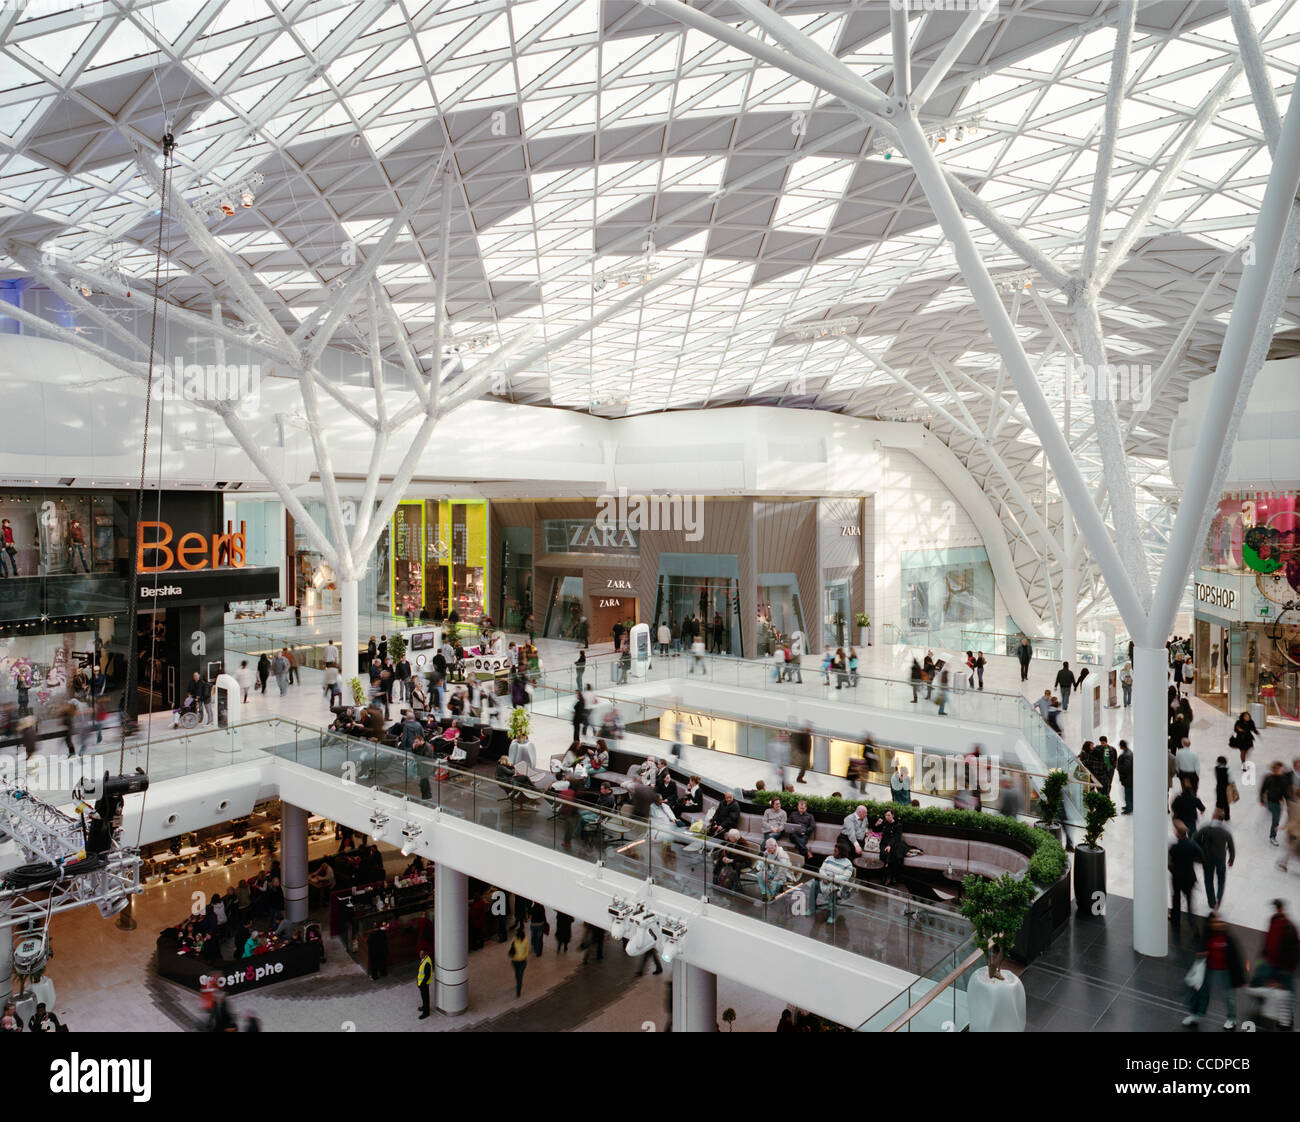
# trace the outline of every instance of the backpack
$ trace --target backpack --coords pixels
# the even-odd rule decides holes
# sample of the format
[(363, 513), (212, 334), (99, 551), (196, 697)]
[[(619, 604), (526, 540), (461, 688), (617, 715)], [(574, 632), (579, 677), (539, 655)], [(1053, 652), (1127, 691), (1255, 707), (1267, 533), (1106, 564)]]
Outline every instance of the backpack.
[(734, 890), (738, 882), (739, 876), (738, 872), (734, 864), (724, 864), (719, 871), (715, 880), (716, 885), (721, 888), (729, 890)]

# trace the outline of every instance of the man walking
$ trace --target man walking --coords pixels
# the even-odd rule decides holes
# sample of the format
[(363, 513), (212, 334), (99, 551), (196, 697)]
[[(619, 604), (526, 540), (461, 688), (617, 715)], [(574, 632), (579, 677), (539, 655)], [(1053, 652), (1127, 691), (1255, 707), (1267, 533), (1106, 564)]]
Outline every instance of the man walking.
[(297, 655), (294, 647), (291, 645), (286, 655), (289, 666), (288, 675), (289, 685), (295, 685), (300, 684), (298, 674)]
[(1026, 636), (1022, 636), (1017, 652), (1017, 656), (1020, 666), (1021, 676), (1020, 680), (1024, 682), (1028, 680), (1030, 663), (1032, 658), (1033, 650)]
[(1204, 863), (1204, 853), (1191, 838), (1185, 821), (1175, 818), (1174, 823), (1177, 840), (1170, 846), (1168, 862), (1172, 881), (1171, 921), (1176, 935), (1180, 931), (1181, 905), (1185, 898), (1189, 920), (1195, 930), (1192, 907), (1192, 894), (1196, 881), (1196, 865)]
[(419, 962), (417, 972), (417, 986), (420, 992), (421, 1006), (419, 1019), (427, 1019), (430, 1014), (430, 983), (433, 972), (433, 962), (426, 948), (421, 946), (419, 950)]
[(1063, 661), (1062, 668), (1058, 671), (1054, 681), (1060, 692), (1062, 710), (1067, 712), (1071, 692), (1076, 684), (1076, 678), (1070, 670), (1068, 661)]
[(1219, 906), (1223, 899), (1226, 877), (1226, 868), (1235, 864), (1235, 843), (1229, 829), (1224, 824), (1224, 811), (1216, 806), (1212, 820), (1196, 832), (1194, 839), (1205, 854), (1204, 880), (1208, 904), (1212, 910)]

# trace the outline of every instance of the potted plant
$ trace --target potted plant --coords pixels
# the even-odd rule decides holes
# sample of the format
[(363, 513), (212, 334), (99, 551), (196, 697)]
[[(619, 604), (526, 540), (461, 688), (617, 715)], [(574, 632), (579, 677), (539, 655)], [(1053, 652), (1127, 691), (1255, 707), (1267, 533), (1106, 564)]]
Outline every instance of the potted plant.
[(1049, 772), (1043, 782), (1039, 795), (1041, 827), (1060, 839), (1062, 834), (1061, 821), (1064, 811), (1064, 790), (1068, 780), (1066, 772), (1058, 768)]
[(522, 743), (529, 739), (530, 727), (530, 719), (527, 709), (521, 706), (512, 709), (509, 725), (509, 732), (511, 739)]
[(400, 661), (406, 652), (407, 647), (405, 638), (399, 633), (395, 633), (389, 638), (388, 651), (390, 656), (394, 662)]
[(985, 966), (970, 976), (968, 987), (968, 1005), (971, 1032), (1015, 1032), (1024, 1030), (1026, 1019), (1025, 993), (1019, 978), (1013, 974), (1003, 975), (1001, 966), (1007, 952), (1014, 942), (1036, 894), (1033, 884), (1027, 879), (1005, 873), (994, 880), (973, 874), (964, 878), (960, 913), (972, 924), (972, 942), (984, 954)]
[(721, 1016), (721, 1020), (728, 1025), (729, 1032), (734, 1030), (734, 1024), (737, 1018), (737, 1015), (734, 1009), (729, 1007), (722, 1012)]
[(1083, 794), (1085, 826), (1083, 840), (1076, 848), (1073, 875), (1077, 914), (1083, 915), (1104, 915), (1106, 884), (1105, 850), (1099, 844), (1101, 836), (1108, 822), (1116, 816), (1117, 812), (1114, 802), (1100, 790), (1090, 789)]
[(858, 612), (855, 616), (855, 622), (859, 629), (859, 645), (864, 646), (869, 645), (869, 636), (868, 631), (870, 624), (870, 617), (868, 613), (862, 612)]
[(360, 706), (364, 705), (366, 701), (366, 694), (359, 677), (353, 677), (349, 679), (349, 684), (355, 705)]

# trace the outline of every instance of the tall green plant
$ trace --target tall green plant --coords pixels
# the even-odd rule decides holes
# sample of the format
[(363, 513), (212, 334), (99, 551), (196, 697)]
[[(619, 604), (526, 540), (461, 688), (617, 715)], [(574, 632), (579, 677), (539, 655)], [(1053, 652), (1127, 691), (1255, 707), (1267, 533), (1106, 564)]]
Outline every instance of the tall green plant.
[(1064, 792), (1068, 779), (1067, 772), (1057, 769), (1049, 772), (1043, 783), (1040, 795), (1041, 819), (1043, 824), (1050, 827), (1061, 821), (1064, 809)]
[(1118, 813), (1113, 801), (1105, 794), (1098, 790), (1087, 790), (1083, 796), (1085, 823), (1083, 845), (1095, 849), (1099, 844), (1100, 838), (1106, 826)]
[(400, 661), (406, 652), (407, 646), (405, 638), (399, 633), (393, 635), (389, 638), (388, 651), (394, 662)]
[(355, 705), (360, 706), (364, 704), (366, 700), (366, 694), (359, 677), (353, 677), (349, 679), (349, 685), (351, 690)]
[(449, 622), (445, 624), (444, 635), (444, 642), (454, 648), (459, 640), (459, 624), (454, 622)]
[(1036, 895), (1032, 883), (1004, 872), (998, 879), (988, 879), (973, 873), (963, 879), (963, 897), (960, 907), (961, 914), (972, 924), (972, 940), (985, 957), (986, 968), (991, 979), (1002, 979), (1001, 966), (1007, 950), (1014, 942)]

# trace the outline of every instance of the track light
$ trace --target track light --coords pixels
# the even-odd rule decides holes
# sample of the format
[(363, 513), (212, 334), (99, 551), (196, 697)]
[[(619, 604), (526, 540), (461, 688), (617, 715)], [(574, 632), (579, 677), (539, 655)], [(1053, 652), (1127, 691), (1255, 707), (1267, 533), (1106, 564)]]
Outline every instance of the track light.
[(660, 956), (665, 964), (671, 964), (677, 955), (687, 931), (685, 923), (680, 920), (666, 918), (660, 922)]
[(631, 923), (632, 929), (628, 936), (628, 941), (625, 949), (629, 957), (640, 957), (656, 947), (658, 940), (658, 935), (654, 923), (655, 916), (645, 912), (633, 917)]
[(241, 195), (241, 200), (243, 208), (250, 208), (254, 205), (255, 197), (254, 192), (250, 189), (246, 188)]
[(222, 214), (226, 216), (232, 216), (235, 212), (235, 208), (232, 202), (228, 199), (222, 199), (219, 204), (219, 208)]
[(408, 823), (402, 830), (402, 835), (405, 840), (401, 850), (402, 857), (409, 856), (413, 848), (415, 842), (422, 834), (422, 829), (418, 824)]

